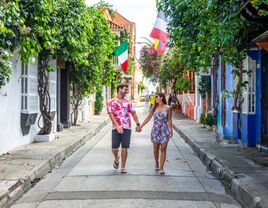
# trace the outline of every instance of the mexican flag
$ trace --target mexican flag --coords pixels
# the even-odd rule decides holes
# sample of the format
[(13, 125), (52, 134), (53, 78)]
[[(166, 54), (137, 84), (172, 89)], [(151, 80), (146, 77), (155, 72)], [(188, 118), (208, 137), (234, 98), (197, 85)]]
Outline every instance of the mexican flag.
[(116, 48), (115, 52), (114, 50), (115, 56), (117, 56), (119, 60), (119, 64), (120, 63), (123, 70), (123, 71), (127, 71), (128, 67), (128, 41), (123, 41), (118, 48)]

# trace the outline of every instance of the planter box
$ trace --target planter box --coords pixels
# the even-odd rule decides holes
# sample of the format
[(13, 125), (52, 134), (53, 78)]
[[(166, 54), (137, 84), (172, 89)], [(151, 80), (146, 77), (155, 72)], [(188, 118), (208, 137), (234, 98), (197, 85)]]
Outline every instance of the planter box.
[(34, 140), (37, 142), (48, 142), (52, 141), (55, 137), (56, 136), (52, 133), (45, 135), (35, 135)]

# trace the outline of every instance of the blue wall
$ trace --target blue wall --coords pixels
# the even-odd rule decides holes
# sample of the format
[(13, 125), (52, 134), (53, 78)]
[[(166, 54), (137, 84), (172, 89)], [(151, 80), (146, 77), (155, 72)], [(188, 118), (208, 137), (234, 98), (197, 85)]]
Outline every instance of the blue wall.
[(253, 114), (242, 114), (242, 118), (241, 141), (245, 146), (255, 147), (260, 141), (261, 120), (261, 105), (260, 101), (261, 91), (261, 71), (259, 67), (260, 63), (260, 55), (259, 50), (252, 50), (248, 52), (248, 54), (252, 59), (257, 60), (256, 79), (256, 96), (255, 113)]
[(260, 103), (261, 97), (261, 81), (262, 83), (261, 74), (261, 50), (258, 50), (258, 52), (256, 52), (257, 67), (256, 72), (256, 125), (256, 144), (260, 144), (261, 142), (261, 101)]
[[(218, 69), (217, 73), (218, 73), (217, 87), (217, 91), (219, 96), (218, 109), (217, 107), (218, 112), (217, 119), (217, 132), (221, 137), (226, 138), (231, 138), (233, 135), (233, 115), (232, 110), (233, 102), (233, 98), (228, 98), (225, 100), (226, 104), (226, 124), (223, 128), (222, 123), (222, 101), (223, 103), (222, 96), (222, 91), (225, 90), (225, 89), (220, 88), (222, 87), (222, 81), (221, 77), (222, 73), (221, 68), (221, 64), (220, 62)], [(228, 91), (233, 91), (234, 89), (234, 81), (232, 72), (233, 68), (231, 65), (227, 64), (226, 67), (226, 77), (225, 81), (226, 90)]]
[(220, 137), (224, 137), (223, 133), (222, 120), (222, 97), (221, 80), (221, 60), (220, 58), (219, 65), (217, 72), (218, 77), (217, 84), (218, 101), (217, 112), (217, 132)]
[[(231, 98), (227, 98), (225, 102), (226, 102), (226, 124), (224, 128), (223, 129), (224, 137), (227, 138), (231, 138), (233, 134), (233, 114), (232, 110), (233, 104), (233, 97), (229, 97)], [(226, 67), (226, 90), (230, 92), (232, 92), (234, 89), (234, 78), (232, 73), (233, 69), (233, 68), (231, 65), (227, 64)]]

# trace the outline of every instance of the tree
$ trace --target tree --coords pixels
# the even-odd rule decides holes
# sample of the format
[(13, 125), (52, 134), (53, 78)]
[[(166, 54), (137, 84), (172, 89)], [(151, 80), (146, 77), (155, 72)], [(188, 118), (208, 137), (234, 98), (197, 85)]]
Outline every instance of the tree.
[[(218, 98), (217, 91), (217, 71), (220, 59), (224, 62), (234, 65), (238, 70), (238, 74), (244, 73), (241, 69), (243, 59), (245, 58), (246, 53), (245, 53), (250, 41), (256, 32), (263, 29), (260, 25), (248, 23), (240, 17), (239, 11), (242, 2), (238, 0), (233, 1), (203, 0), (192, 1), (188, 0), (158, 0), (158, 8), (163, 10), (167, 16), (171, 16), (171, 20), (169, 26), (171, 42), (180, 49), (183, 58), (184, 56), (183, 63), (187, 69), (204, 70), (210, 67), (212, 68), (213, 80), (213, 92), (214, 102), (213, 110), (215, 116), (217, 113)], [(237, 87), (236, 91), (241, 91), (241, 89)]]
[(78, 108), (82, 101), (82, 98), (100, 90), (103, 85), (109, 85), (114, 81), (111, 77), (114, 73), (114, 67), (112, 63), (112, 55), (115, 48), (115, 35), (111, 31), (105, 18), (101, 10), (95, 7), (91, 7), (87, 9), (87, 14), (86, 19), (91, 18), (93, 25), (91, 29), (95, 32), (91, 33), (87, 36), (87, 47), (84, 52), (87, 57), (86, 62), (79, 62), (75, 61), (71, 73), (72, 97), (74, 119), (73, 120), (74, 126), (77, 122)]
[(6, 84), (9, 81), (10, 75), (12, 71), (12, 66), (10, 60), (11, 55), (12, 57), (12, 52), (13, 52), (18, 43), (19, 33), (19, 29), (23, 32), (28, 32), (27, 28), (25, 28), (25, 27), (22, 20), (20, 16), (20, 12), (19, 7), (18, 0), (15, 0), (11, 1), (2, 1), (1, 5), (0, 6), (0, 88)]

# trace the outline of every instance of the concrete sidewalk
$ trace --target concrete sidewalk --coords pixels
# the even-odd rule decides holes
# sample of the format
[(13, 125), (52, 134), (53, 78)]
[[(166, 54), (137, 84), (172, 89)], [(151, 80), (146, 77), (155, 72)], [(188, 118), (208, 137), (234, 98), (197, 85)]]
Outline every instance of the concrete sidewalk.
[(216, 138), (215, 133), (203, 127), (195, 121), (189, 119), (185, 117), (180, 113), (174, 113), (174, 128), (181, 136), (194, 150), (199, 157), (207, 167), (209, 169), (223, 182), (227, 189), (232, 192), (235, 197), (246, 207), (268, 208), (268, 154), (259, 152), (256, 148), (245, 148), (237, 144), (228, 144), (225, 142), (216, 142)]
[(20, 147), (11, 151), (7, 154), (0, 156), (0, 208), (9, 206), (12, 202), (18, 198), (26, 191), (37, 181), (43, 177), (54, 168), (61, 164), (64, 160), (88, 140), (92, 138), (103, 127), (109, 122), (108, 116), (93, 116), (89, 122), (81, 123), (78, 126), (72, 127), (56, 134), (56, 139), (50, 142), (34, 143)]

